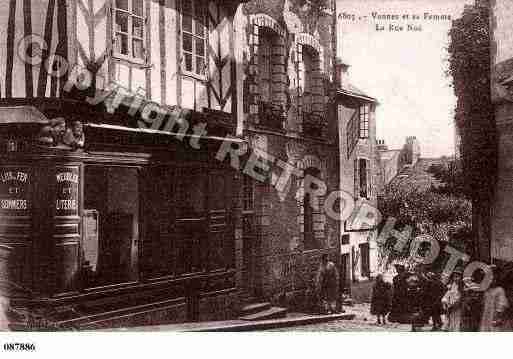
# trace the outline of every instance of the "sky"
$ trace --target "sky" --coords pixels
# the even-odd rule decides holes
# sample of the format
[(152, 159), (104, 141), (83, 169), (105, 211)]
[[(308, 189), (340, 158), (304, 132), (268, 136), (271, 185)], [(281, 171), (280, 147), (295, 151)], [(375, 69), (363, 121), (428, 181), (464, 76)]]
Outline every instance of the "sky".
[[(338, 37), (337, 52), (344, 62), (350, 65), (349, 76), (351, 83), (379, 101), (380, 105), (376, 109), (377, 139), (384, 139), (390, 149), (400, 149), (408, 136), (416, 136), (420, 143), (422, 157), (435, 157), (454, 154), (454, 134), (453, 117), (456, 100), (451, 85), (452, 79), (446, 75), (448, 37), (451, 21), (443, 20), (425, 19), (424, 13), (428, 12), (433, 15), (450, 15), (452, 20), (460, 16), (465, 4), (472, 4), (472, 0), (337, 0), (338, 25), (337, 32)], [(383, 15), (409, 15), (409, 20), (375, 20), (372, 16), (373, 12)], [(422, 31), (406, 31), (407, 24), (422, 26)], [(403, 26), (403, 31), (389, 31), (390, 23)], [(343, 13), (355, 16), (354, 20), (340, 17)], [(376, 31), (376, 24), (382, 25), (386, 28), (382, 31)], [(413, 14), (419, 15), (421, 19), (412, 19)]]

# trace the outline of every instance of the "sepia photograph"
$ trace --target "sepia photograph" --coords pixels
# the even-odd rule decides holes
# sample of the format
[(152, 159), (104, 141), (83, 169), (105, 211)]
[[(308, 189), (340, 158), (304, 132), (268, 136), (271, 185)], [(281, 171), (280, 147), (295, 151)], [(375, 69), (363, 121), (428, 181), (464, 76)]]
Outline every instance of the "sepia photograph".
[[(456, 336), (447, 332), (513, 332), (513, 141), (513, 0), (0, 0), (0, 335), (0, 353), (37, 352), (42, 345), (28, 334), (69, 333), (79, 343), (85, 332), (99, 339), (120, 332), (147, 336), (169, 333), (217, 332), (238, 333), (294, 333), (300, 342), (304, 332), (398, 333), (435, 339)], [(9, 336), (27, 335), (25, 341)]]

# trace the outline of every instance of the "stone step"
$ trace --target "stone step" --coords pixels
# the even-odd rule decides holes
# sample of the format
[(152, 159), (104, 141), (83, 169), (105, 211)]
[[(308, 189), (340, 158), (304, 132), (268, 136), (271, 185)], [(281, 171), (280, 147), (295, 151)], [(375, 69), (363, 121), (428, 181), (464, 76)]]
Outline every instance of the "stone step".
[(271, 303), (267, 302), (262, 302), (258, 303), (254, 303), (244, 306), (241, 310), (240, 316), (245, 316), (257, 313), (263, 311), (267, 310), (271, 307)]
[(287, 310), (286, 308), (276, 307), (272, 307), (268, 309), (265, 309), (267, 310), (257, 312), (257, 313), (244, 316), (241, 316), (239, 319), (247, 321), (254, 321), (267, 320), (272, 319), (285, 318), (287, 314)]

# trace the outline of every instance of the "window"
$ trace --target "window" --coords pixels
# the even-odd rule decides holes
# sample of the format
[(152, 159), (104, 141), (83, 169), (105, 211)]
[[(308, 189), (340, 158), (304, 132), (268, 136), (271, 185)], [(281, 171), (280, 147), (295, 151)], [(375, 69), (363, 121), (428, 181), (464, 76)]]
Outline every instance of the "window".
[(115, 0), (114, 5), (114, 24), (115, 30), (114, 49), (115, 55), (136, 60), (141, 61), (145, 58), (145, 49), (144, 44), (145, 28), (144, 5), (144, 0)]
[(359, 196), (362, 198), (366, 198), (368, 197), (367, 188), (367, 160), (363, 159), (359, 159), (359, 187), (360, 191), (359, 192)]
[(260, 28), (259, 37), (258, 59), (259, 89), (260, 96), (260, 100), (266, 102), (271, 102), (272, 94), (272, 47), (273, 33), (265, 28)]
[(360, 262), (361, 266), (360, 271), (360, 275), (363, 277), (370, 277), (370, 252), (369, 243), (362, 243), (359, 245), (360, 255)]
[(366, 104), (359, 107), (359, 122), (360, 126), (359, 137), (363, 139), (364, 139), (369, 137), (369, 105)]
[(312, 112), (313, 92), (313, 86), (314, 64), (314, 60), (316, 56), (313, 50), (308, 46), (303, 46), (302, 50), (303, 52), (304, 74), (303, 95), (302, 100), (303, 109), (302, 107), (303, 112), (310, 113)]
[[(348, 158), (351, 156), (358, 142), (359, 138), (359, 134), (358, 121), (359, 111), (355, 110), (353, 114), (347, 123), (346, 128), (346, 134), (347, 154)], [(342, 106), (339, 106), (339, 113), (342, 112)], [(340, 115), (341, 117), (344, 115)]]
[(187, 73), (201, 76), (205, 76), (206, 60), (206, 38), (207, 34), (206, 23), (206, 12), (204, 8), (204, 1), (200, 0), (182, 0), (182, 19), (181, 23), (182, 37), (182, 58), (183, 70)]
[(84, 194), (84, 239), (82, 245), (82, 277), (86, 287), (96, 287), (136, 281), (138, 277), (137, 254), (137, 245), (139, 234), (139, 177), (137, 168), (121, 167), (86, 166), (85, 171)]
[(354, 166), (355, 191), (355, 195), (362, 198), (370, 199), (371, 195), (371, 168), (369, 159), (355, 159)]

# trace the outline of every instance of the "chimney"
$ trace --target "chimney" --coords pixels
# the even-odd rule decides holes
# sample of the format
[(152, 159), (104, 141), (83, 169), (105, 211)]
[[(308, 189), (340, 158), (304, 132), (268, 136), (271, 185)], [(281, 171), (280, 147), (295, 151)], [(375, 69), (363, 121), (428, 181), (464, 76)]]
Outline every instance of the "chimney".
[(337, 57), (336, 59), (335, 68), (335, 83), (337, 87), (337, 88), (341, 88), (346, 87), (348, 80), (349, 73), (348, 72), (350, 65), (344, 62), (341, 58)]
[(381, 139), (379, 139), (375, 142), (377, 142), (377, 146), (376, 147), (378, 151), (386, 151), (388, 150), (388, 146), (385, 144), (385, 140)]

